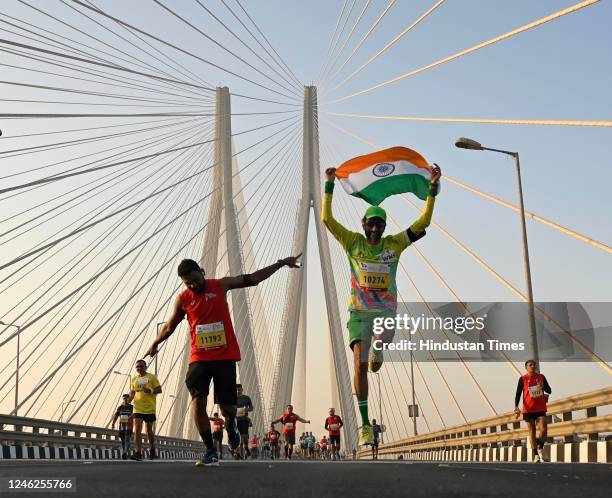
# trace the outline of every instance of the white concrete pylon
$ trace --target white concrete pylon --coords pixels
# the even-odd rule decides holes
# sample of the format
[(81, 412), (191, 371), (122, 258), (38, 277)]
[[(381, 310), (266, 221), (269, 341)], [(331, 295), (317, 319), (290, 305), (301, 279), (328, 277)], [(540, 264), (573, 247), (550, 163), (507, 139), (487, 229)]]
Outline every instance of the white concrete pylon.
[[(244, 259), (233, 196), (233, 173), (231, 126), (231, 109), (229, 88), (223, 87), (216, 89), (215, 137), (212, 193), (204, 241), (203, 253), (200, 263), (209, 278), (214, 278), (219, 256), (219, 247), (222, 222), (225, 222), (226, 245), (229, 271), (232, 276), (244, 273)], [(251, 313), (246, 289), (232, 290), (231, 297), (233, 320), (238, 341), (241, 348), (240, 376), (245, 392), (253, 399), (254, 411), (251, 418), (256, 432), (263, 433), (265, 426), (264, 414), (265, 408), (262, 393), (254, 337), (252, 331)], [(194, 424), (190, 422), (186, 424), (185, 419), (189, 420), (187, 391), (182, 385), (177, 392), (171, 420), (170, 434), (176, 437), (181, 437), (185, 431), (189, 439), (199, 439)], [(187, 369), (191, 341), (187, 341), (182, 361), (183, 371)]]
[[(219, 144), (223, 177), (223, 200), (227, 254), (230, 275), (236, 276), (244, 273), (244, 261), (242, 243), (237, 221), (236, 210), (233, 197), (232, 142), (230, 93), (227, 87), (217, 88), (217, 100), (221, 103), (217, 120), (217, 125), (220, 129), (219, 138)], [(232, 312), (235, 331), (241, 349), (240, 378), (245, 393), (252, 398), (254, 407), (251, 417), (254, 432), (262, 433), (265, 427), (263, 399), (252, 324), (250, 307), (246, 289), (242, 288), (231, 291)]]
[[(338, 390), (339, 404), (339, 413), (345, 422), (345, 448), (357, 447), (357, 423), (347, 359), (343, 338), (334, 279), (326, 230), (321, 221), (321, 186), (318, 131), (318, 115), (316, 87), (307, 86), (304, 93), (303, 140), (303, 162), (302, 193), (296, 230), (294, 237), (294, 253), (302, 252), (306, 254), (307, 247), (306, 243), (310, 211), (313, 207), (320, 259), (331, 343), (336, 385)], [(271, 406), (272, 416), (277, 416), (283, 412), (286, 404), (291, 402), (294, 373), (295, 353), (297, 345), (299, 321), (299, 307), (307, 305), (298, 293), (307, 291), (302, 285), (303, 279), (303, 271), (291, 273), (287, 294), (287, 303), (280, 340), (280, 352), (275, 371)]]

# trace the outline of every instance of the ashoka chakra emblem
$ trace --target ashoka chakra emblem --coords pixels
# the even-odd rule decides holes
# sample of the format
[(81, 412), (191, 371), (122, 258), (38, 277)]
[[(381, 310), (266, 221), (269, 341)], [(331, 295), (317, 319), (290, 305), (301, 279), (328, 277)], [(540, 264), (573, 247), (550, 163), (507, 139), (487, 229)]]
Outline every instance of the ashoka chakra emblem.
[(390, 175), (394, 172), (395, 168), (395, 165), (390, 163), (380, 163), (375, 166), (373, 170), (373, 174), (378, 177), (385, 177)]

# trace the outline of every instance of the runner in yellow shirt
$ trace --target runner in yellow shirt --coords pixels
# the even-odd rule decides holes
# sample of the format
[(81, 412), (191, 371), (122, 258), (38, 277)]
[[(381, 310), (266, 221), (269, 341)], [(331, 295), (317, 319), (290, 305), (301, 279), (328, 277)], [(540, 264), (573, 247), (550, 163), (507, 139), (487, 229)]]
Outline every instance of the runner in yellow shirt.
[(147, 363), (143, 360), (137, 360), (136, 365), (137, 375), (131, 379), (131, 391), (129, 401), (133, 400), (134, 410), (135, 441), (136, 451), (130, 458), (138, 461), (142, 460), (142, 445), (141, 441), (142, 433), (142, 427), (144, 421), (150, 450), (149, 457), (154, 460), (157, 456), (154, 441), (154, 431), (153, 424), (156, 420), (156, 397), (162, 390), (160, 383), (155, 375), (147, 372)]

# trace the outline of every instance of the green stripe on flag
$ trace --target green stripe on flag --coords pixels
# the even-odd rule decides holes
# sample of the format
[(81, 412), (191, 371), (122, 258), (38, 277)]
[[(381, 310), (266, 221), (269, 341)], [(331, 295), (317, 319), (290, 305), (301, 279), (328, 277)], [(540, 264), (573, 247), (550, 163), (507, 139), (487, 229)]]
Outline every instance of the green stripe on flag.
[(394, 175), (377, 180), (360, 191), (352, 193), (352, 195), (363, 199), (367, 202), (373, 205), (378, 205), (386, 198), (393, 195), (402, 193), (411, 192), (422, 200), (426, 199), (429, 193), (429, 180), (423, 176), (418, 174), (404, 174), (400, 175)]

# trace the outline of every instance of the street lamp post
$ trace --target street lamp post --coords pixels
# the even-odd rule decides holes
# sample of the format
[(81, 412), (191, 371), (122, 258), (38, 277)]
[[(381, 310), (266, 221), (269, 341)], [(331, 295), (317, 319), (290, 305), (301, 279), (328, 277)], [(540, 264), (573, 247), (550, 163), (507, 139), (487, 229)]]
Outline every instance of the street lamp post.
[(411, 348), (410, 352), (410, 356), (411, 378), (412, 400), (413, 411), (412, 416), (413, 414), (413, 424), (414, 436), (418, 435), (417, 434), (416, 405), (415, 394), (414, 373), (413, 356), (413, 352)]
[[(379, 405), (379, 424), (382, 429), (383, 422), (382, 407), (382, 397), (380, 379), (380, 372), (376, 372), (377, 377), (378, 381), (378, 385)], [(381, 443), (384, 443), (383, 433), (381, 431)]]
[(15, 382), (15, 394), (14, 415), (17, 416), (18, 414), (18, 406), (19, 396), (18, 392), (19, 382), (20, 355), (20, 336), (21, 326), (10, 323), (6, 323), (0, 320), (0, 325), (3, 325), (15, 327), (17, 330), (17, 352), (16, 359)]
[[(155, 374), (157, 377), (158, 373), (158, 361), (159, 351), (155, 356)], [(157, 323), (156, 327), (157, 329), (157, 336), (159, 336), (160, 325), (163, 325), (167, 322), (163, 321), (165, 322), (161, 322)]]
[(131, 376), (130, 374), (117, 371), (113, 371), (114, 374), (125, 376), (128, 378), (128, 392), (131, 391)]
[(76, 401), (77, 400), (73, 399), (67, 402), (62, 402), (61, 405), (62, 405), (61, 409), (61, 413), (60, 417), (59, 422), (62, 422), (64, 414), (65, 409), (67, 405)]
[(468, 138), (461, 137), (455, 140), (456, 147), (473, 150), (484, 150), (502, 153), (514, 157), (515, 161), (517, 177), (517, 183), (519, 198), (523, 248), (525, 278), (527, 291), (528, 313), (528, 317), (530, 336), (532, 358), (536, 363), (539, 370), (539, 352), (537, 340), (531, 276), (525, 217), (520, 167), (519, 153), (515, 152), (485, 147), (478, 142)]

